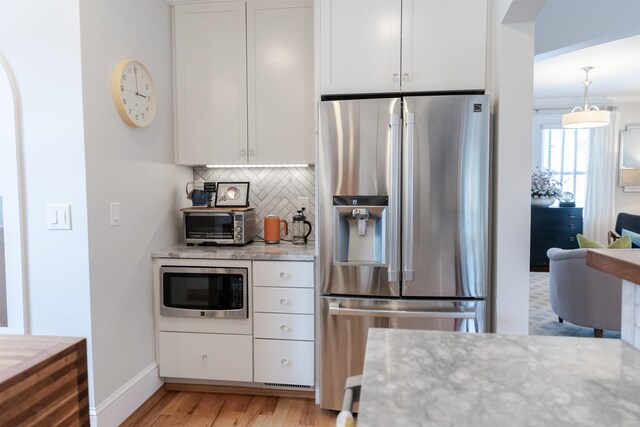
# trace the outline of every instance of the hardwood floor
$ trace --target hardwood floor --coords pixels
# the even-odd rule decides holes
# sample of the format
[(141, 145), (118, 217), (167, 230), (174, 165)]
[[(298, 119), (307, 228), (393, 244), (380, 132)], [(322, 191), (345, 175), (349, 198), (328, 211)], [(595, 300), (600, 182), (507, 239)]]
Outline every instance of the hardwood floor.
[(335, 426), (337, 412), (321, 409), (315, 403), (313, 399), (235, 394), (177, 391), (169, 391), (163, 386), (121, 425), (125, 427), (168, 426), (195, 426), (199, 427), (212, 426), (232, 426), (237, 427), (254, 426)]

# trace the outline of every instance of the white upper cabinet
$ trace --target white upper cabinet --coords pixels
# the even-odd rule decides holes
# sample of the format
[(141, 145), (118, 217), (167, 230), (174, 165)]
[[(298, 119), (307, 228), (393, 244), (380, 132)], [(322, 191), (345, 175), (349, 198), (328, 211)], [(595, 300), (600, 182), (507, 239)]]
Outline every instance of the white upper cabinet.
[(247, 138), (246, 47), (245, 1), (230, 1), (225, 2), (178, 5), (174, 11), (175, 67), (177, 162), (181, 164), (245, 163), (247, 158), (246, 142)]
[(401, 0), (321, 0), (320, 7), (321, 93), (362, 93), (398, 91), (400, 86), (401, 36)]
[(485, 88), (487, 0), (320, 0), (321, 90), (323, 94), (481, 90)]
[(251, 0), (247, 4), (248, 100), (248, 145), (249, 163), (314, 163), (314, 94), (313, 5), (312, 0)]
[(314, 163), (314, 105), (313, 0), (245, 0), (175, 5), (174, 14), (177, 163), (190, 165), (213, 164)]

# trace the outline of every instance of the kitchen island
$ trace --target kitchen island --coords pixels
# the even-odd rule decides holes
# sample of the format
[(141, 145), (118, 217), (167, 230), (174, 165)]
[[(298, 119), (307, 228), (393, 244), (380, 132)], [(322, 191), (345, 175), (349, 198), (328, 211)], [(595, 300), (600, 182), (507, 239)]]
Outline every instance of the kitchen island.
[(620, 340), (538, 336), (524, 336), (388, 329), (370, 329), (365, 359), (358, 426), (365, 427), (398, 425), (407, 426), (605, 426), (640, 425), (640, 352)]

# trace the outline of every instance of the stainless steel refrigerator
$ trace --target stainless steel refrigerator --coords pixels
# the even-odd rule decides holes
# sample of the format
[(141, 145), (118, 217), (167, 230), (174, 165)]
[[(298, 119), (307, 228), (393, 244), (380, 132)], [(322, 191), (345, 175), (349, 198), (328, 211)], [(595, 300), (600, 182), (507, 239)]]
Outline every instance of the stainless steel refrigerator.
[(340, 410), (345, 380), (348, 376), (361, 374), (368, 327), (480, 332), (487, 331), (490, 272), (489, 246), (490, 190), (489, 97), (484, 95), (435, 96), (327, 101), (320, 102), (319, 158), (315, 169), (318, 176), (318, 275), (321, 315), (319, 347), (321, 407)]

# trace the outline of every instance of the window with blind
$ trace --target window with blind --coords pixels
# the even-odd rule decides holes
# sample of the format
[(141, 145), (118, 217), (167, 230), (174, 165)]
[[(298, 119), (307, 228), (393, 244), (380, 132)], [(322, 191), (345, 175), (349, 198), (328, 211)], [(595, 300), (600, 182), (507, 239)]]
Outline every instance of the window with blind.
[(590, 138), (591, 134), (590, 129), (575, 129), (549, 128), (544, 127), (542, 131), (542, 149), (541, 164), (542, 168), (551, 170), (554, 178), (561, 182), (563, 192), (572, 192), (575, 196), (576, 206), (583, 207), (585, 202)]

